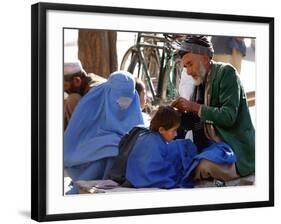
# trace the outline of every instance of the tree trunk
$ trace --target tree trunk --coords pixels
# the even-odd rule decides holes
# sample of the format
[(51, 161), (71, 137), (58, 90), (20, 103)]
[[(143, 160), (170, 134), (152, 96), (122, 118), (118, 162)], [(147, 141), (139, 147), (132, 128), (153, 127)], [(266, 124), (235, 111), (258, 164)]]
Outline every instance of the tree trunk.
[(87, 73), (94, 73), (103, 77), (107, 78), (113, 72), (117, 70), (117, 50), (116, 46), (117, 34), (115, 31), (100, 31), (94, 30), (80, 29), (78, 36), (78, 57)]

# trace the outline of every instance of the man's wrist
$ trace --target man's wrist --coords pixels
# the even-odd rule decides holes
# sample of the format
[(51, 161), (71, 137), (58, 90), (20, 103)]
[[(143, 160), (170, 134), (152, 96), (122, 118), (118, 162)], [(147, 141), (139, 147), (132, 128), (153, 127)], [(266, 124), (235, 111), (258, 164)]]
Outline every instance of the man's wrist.
[(201, 104), (195, 103), (193, 102), (192, 108), (192, 112), (199, 114), (200, 108), (201, 108)]

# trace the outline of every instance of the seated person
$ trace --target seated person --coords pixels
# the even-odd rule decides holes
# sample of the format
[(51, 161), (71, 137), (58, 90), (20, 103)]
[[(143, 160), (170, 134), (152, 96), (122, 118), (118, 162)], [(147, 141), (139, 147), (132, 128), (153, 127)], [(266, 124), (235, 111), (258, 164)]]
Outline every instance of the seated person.
[[(64, 133), (64, 166), (73, 183), (78, 180), (85, 180), (108, 179), (108, 173), (111, 168), (114, 158), (118, 153), (118, 144), (123, 135), (135, 126), (144, 124), (140, 108), (140, 104), (139, 97), (135, 89), (135, 82), (131, 73), (120, 71), (111, 74), (107, 81), (90, 90), (80, 101), (75, 110)], [(66, 194), (71, 194), (78, 193), (78, 187), (76, 185)]]
[(167, 188), (184, 187), (192, 187), (192, 182), (183, 182), (183, 178), (191, 163), (193, 158), (197, 153), (197, 147), (189, 140), (173, 140), (177, 134), (177, 129), (180, 124), (180, 119), (181, 115), (172, 106), (166, 106), (164, 107), (160, 107), (152, 119), (150, 125), (150, 131), (144, 133), (138, 137), (128, 158), (126, 172), (126, 178), (128, 182), (136, 188), (147, 187)]
[(78, 60), (79, 61), (72, 62), (68, 62), (64, 63), (64, 128), (65, 130), (67, 126), (73, 112), (76, 106), (82, 97), (92, 88), (94, 88), (100, 84), (106, 81), (106, 79), (92, 73), (88, 73), (88, 75), (86, 72), (83, 68), (80, 61)]
[(136, 83), (136, 89), (139, 95), (140, 100), (140, 104), (144, 121), (145, 127), (149, 127), (150, 122), (151, 118), (149, 114), (145, 112), (144, 112), (146, 104), (146, 91), (145, 84), (139, 79), (137, 78), (135, 79)]
[[(132, 186), (138, 188), (149, 187), (164, 188), (168, 189), (181, 187), (188, 188), (193, 187), (197, 180), (201, 178), (207, 179), (211, 176), (207, 173), (202, 173), (202, 177), (198, 175), (197, 169), (202, 165), (201, 161), (206, 161), (209, 163), (215, 163), (225, 167), (234, 165), (236, 161), (236, 157), (230, 146), (225, 143), (216, 143), (212, 141), (208, 141), (208, 146), (205, 148), (198, 154), (197, 147), (189, 140), (180, 139), (174, 140), (177, 134), (177, 130), (180, 124), (180, 114), (177, 110), (170, 106), (166, 106), (164, 107), (160, 107), (152, 119), (151, 122), (149, 131), (145, 131), (140, 134), (134, 144), (127, 158), (126, 181), (121, 186)], [(218, 177), (219, 181), (224, 179)], [(118, 155), (122, 156), (122, 152)]]
[(194, 136), (194, 141), (199, 151), (210, 147), (209, 143), (212, 142), (212, 154), (216, 147), (221, 145), (228, 146), (231, 150), (224, 152), (226, 157), (233, 154), (236, 157), (235, 162), (231, 160), (227, 163), (220, 161), (211, 161), (207, 159), (202, 159), (196, 169), (194, 179), (201, 180), (212, 178), (224, 181), (228, 181), (254, 174), (255, 170), (255, 130), (252, 123), (243, 86), (239, 78), (236, 70), (229, 64), (212, 61), (214, 50), (212, 44), (206, 36), (196, 35), (191, 35), (182, 42), (179, 52), (182, 59), (183, 66), (194, 81), (195, 87), (194, 94), (190, 100), (180, 97), (171, 104), (182, 112), (192, 115), (193, 125), (190, 125), (191, 122), (183, 121), (182, 124), (191, 128)]

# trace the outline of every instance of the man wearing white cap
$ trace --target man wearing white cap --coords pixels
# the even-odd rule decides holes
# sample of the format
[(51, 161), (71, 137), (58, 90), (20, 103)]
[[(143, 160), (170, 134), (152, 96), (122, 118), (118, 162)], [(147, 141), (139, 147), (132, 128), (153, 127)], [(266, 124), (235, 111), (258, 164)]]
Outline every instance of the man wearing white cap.
[(105, 79), (92, 73), (87, 74), (85, 70), (83, 68), (80, 61), (76, 61), (74, 62), (68, 62), (64, 63), (64, 129), (66, 129), (68, 123), (73, 112), (75, 108), (82, 96), (83, 96), (88, 92), (90, 88), (94, 87), (107, 80)]

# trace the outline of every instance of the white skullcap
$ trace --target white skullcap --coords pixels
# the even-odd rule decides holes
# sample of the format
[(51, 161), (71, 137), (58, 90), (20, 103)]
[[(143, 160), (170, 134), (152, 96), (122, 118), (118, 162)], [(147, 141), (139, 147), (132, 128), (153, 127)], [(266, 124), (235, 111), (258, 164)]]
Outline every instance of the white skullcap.
[(64, 63), (64, 76), (68, 75), (72, 75), (80, 72), (85, 72), (82, 66), (80, 61), (77, 61), (73, 62), (68, 62)]

